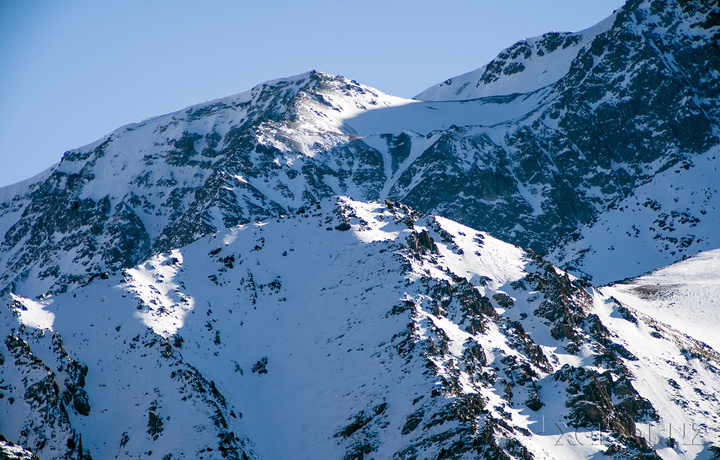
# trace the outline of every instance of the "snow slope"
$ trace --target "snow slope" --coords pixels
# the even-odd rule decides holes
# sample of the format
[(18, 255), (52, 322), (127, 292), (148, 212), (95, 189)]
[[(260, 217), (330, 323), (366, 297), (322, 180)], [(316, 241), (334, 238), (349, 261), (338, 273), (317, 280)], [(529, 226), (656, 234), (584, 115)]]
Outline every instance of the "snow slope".
[(607, 21), (582, 34), (550, 34), (515, 45), (474, 76), (465, 76), (433, 92), (431, 102), (397, 98), (344, 78), (313, 72), (261, 84), (249, 91), (121, 128), (93, 144), (66, 153), (62, 161), (34, 179), (0, 190), (0, 432), (0, 452), (45, 458), (458, 458), (718, 458), (720, 361), (714, 336), (717, 253), (709, 252), (642, 277), (599, 289), (535, 254), (489, 236), (511, 240), (600, 283), (637, 275), (718, 245), (716, 169), (720, 133), (719, 6), (711, 2), (631, 0)]
[[(0, 245), (1, 290), (32, 296), (52, 290), (63, 290), (72, 284), (103, 272), (138, 263), (156, 251), (168, 250), (225, 227), (290, 212), (332, 194), (348, 194), (360, 199), (385, 199), (422, 155), (442, 138), (443, 130), (464, 126), (505, 123), (523, 115), (537, 103), (537, 96), (497, 102), (482, 101), (454, 104), (421, 102), (394, 97), (346, 79), (314, 72), (264, 83), (249, 91), (123, 127), (94, 143), (66, 153), (61, 162), (33, 180), (2, 189), (0, 232), (5, 236)], [(413, 153), (393, 152), (391, 132), (397, 132), (400, 139), (407, 138)]]
[[(338, 197), (301, 210), (296, 215), (236, 227), (154, 257), (138, 266), (97, 278), (83, 288), (37, 301), (14, 295), (4, 296), (2, 328), (4, 357), (0, 431), (8, 439), (32, 449), (44, 458), (72, 457), (229, 458), (433, 458), (444, 455), (453, 458), (583, 458), (605, 452), (658, 453), (665, 459), (708, 455), (707, 443), (720, 441), (720, 423), (711, 394), (720, 382), (718, 354), (636, 313), (636, 320), (617, 302), (520, 249), (446, 219), (422, 215), (398, 203), (361, 203)], [(669, 447), (661, 427), (695, 423), (701, 415), (704, 425), (695, 442)], [(678, 385), (671, 398), (665, 391), (669, 377)]]
[(688, 335), (707, 344), (716, 350), (720, 350), (720, 338), (717, 333), (720, 322), (720, 250), (713, 250), (697, 254), (685, 260), (622, 283), (616, 284), (602, 288), (603, 293), (613, 296), (622, 302), (653, 318), (670, 325)]

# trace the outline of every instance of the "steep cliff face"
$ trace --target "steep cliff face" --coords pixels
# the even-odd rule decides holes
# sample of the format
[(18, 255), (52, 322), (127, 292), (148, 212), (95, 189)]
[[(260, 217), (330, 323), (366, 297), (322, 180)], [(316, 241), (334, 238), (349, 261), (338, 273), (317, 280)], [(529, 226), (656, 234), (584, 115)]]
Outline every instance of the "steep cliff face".
[[(40, 302), (13, 295), (4, 297), (2, 332), (5, 341), (2, 379), (11, 384), (0, 400), (1, 411), (18, 415), (1, 420), (0, 431), (46, 459), (70, 455), (98, 458), (150, 455), (155, 458), (554, 458), (608, 453), (651, 457), (657, 453), (691, 456), (718, 440), (720, 423), (713, 411), (712, 389), (720, 384), (718, 355), (703, 345), (647, 317), (525, 251), (448, 220), (419, 213), (396, 202), (361, 203), (342, 198), (329, 200), (279, 219), (235, 228), (152, 258), (142, 264)], [(695, 444), (668, 446), (666, 427), (688, 425), (706, 413)], [(676, 382), (672, 401), (656, 390), (667, 387), (666, 378)]]
[[(454, 82), (425, 93), (423, 102), (392, 97), (343, 78), (313, 72), (260, 85), (250, 91), (122, 128), (96, 143), (67, 153), (60, 163), (30, 183), (3, 191), (0, 288), (30, 295), (65, 290), (69, 283), (85, 283), (91, 276), (137, 263), (156, 253), (177, 247), (222, 228), (287, 213), (326, 197), (341, 194), (364, 200), (392, 198), (424, 211), (446, 216), (542, 254), (566, 244), (569, 236), (667, 169), (688, 165), (718, 144), (719, 7), (714, 2), (630, 2), (600, 25), (578, 34), (549, 34), (514, 45), (466, 81), (457, 95)], [(682, 254), (708, 249), (693, 239)], [(662, 261), (668, 263), (682, 256), (677, 250)], [(553, 260), (574, 261), (574, 255)]]

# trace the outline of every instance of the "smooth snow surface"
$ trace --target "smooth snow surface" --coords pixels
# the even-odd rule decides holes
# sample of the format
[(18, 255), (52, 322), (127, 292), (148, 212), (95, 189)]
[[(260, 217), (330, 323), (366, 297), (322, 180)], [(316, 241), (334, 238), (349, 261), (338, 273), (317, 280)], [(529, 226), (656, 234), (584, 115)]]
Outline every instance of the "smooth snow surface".
[(716, 350), (720, 350), (720, 249), (700, 253), (688, 259), (657, 270), (624, 283), (616, 284), (602, 288), (603, 293), (612, 296), (651, 317), (663, 322), (684, 333), (711, 346)]
[(34, 328), (44, 330), (52, 330), (55, 314), (48, 310), (47, 307), (53, 301), (36, 301), (18, 296), (14, 294), (10, 294), (17, 314), (21, 323)]

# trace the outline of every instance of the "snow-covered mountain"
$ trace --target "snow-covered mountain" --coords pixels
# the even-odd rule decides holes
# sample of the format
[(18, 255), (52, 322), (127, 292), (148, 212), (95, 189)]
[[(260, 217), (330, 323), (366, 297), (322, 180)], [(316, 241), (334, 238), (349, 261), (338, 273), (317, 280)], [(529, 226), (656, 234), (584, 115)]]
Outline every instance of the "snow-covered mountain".
[[(361, 203), (342, 198), (327, 200), (291, 216), (237, 227), (154, 257), (144, 263), (64, 294), (37, 301), (8, 293), (2, 310), (3, 366), (2, 432), (45, 458), (117, 457), (200, 458), (568, 458), (606, 452), (672, 458), (711, 454), (707, 446), (720, 441), (720, 421), (714, 393), (720, 384), (720, 358), (711, 348), (627, 306), (516, 247), (443, 218), (422, 215), (398, 203)], [(701, 427), (681, 435), (680, 427)]]
[[(717, 156), (708, 154), (720, 144), (719, 16), (717, 3), (704, 1), (658, 2), (632, 0), (599, 26), (577, 34), (551, 34), (514, 45), (485, 68), (472, 93), (462, 92), (462, 98), (495, 95), (468, 100), (436, 101), (448, 93), (438, 90), (426, 101), (399, 99), (346, 79), (314, 72), (262, 84), (250, 91), (121, 128), (93, 144), (65, 154), (60, 163), (31, 181), (0, 190), (0, 290), (28, 295), (66, 290), (68, 283), (86, 282), (89, 277), (139, 263), (156, 253), (177, 247), (217, 230), (293, 211), (328, 196), (345, 195), (361, 200), (396, 199), (423, 211), (445, 216), (545, 255), (552, 247), (554, 261), (585, 270), (577, 255), (608, 248), (592, 238), (561, 253), (570, 235), (612, 211), (612, 207), (672, 168), (716, 168)], [(684, 250), (662, 249), (661, 266), (708, 247), (698, 233), (713, 234), (713, 222), (701, 218), (690, 231), (671, 235)], [(637, 269), (602, 274), (602, 279), (618, 279), (658, 267), (628, 262)], [(540, 68), (550, 69), (547, 81), (535, 75)], [(524, 92), (507, 95), (502, 87)]]
[(520, 42), (480, 69), (429, 89), (412, 100), (391, 96), (351, 80), (314, 71), (261, 84), (252, 90), (125, 126), (94, 143), (69, 152), (48, 171), (0, 192), (0, 457), (71, 458), (505, 458), (711, 458), (720, 456), (719, 357), (715, 334), (720, 308), (716, 303), (720, 119), (720, 8), (715, 1), (630, 1), (605, 21), (581, 33), (551, 33)]

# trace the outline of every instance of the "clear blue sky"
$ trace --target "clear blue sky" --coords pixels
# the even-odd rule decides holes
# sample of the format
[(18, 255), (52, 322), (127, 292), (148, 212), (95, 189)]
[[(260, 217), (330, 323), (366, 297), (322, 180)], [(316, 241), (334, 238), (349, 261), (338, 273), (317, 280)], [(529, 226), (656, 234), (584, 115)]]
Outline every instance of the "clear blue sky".
[(57, 163), (65, 151), (88, 144), (122, 125), (212, 99), (244, 91), (261, 82), (314, 69), (351, 78), (394, 95), (410, 97), (445, 79), (480, 67), (518, 40), (551, 31), (577, 31), (593, 26), (623, 4), (624, 0), (442, 0), (308, 0), (304, 1), (274, 0), (130, 0), (116, 1), (78, 0), (0, 0), (0, 187), (26, 179)]

